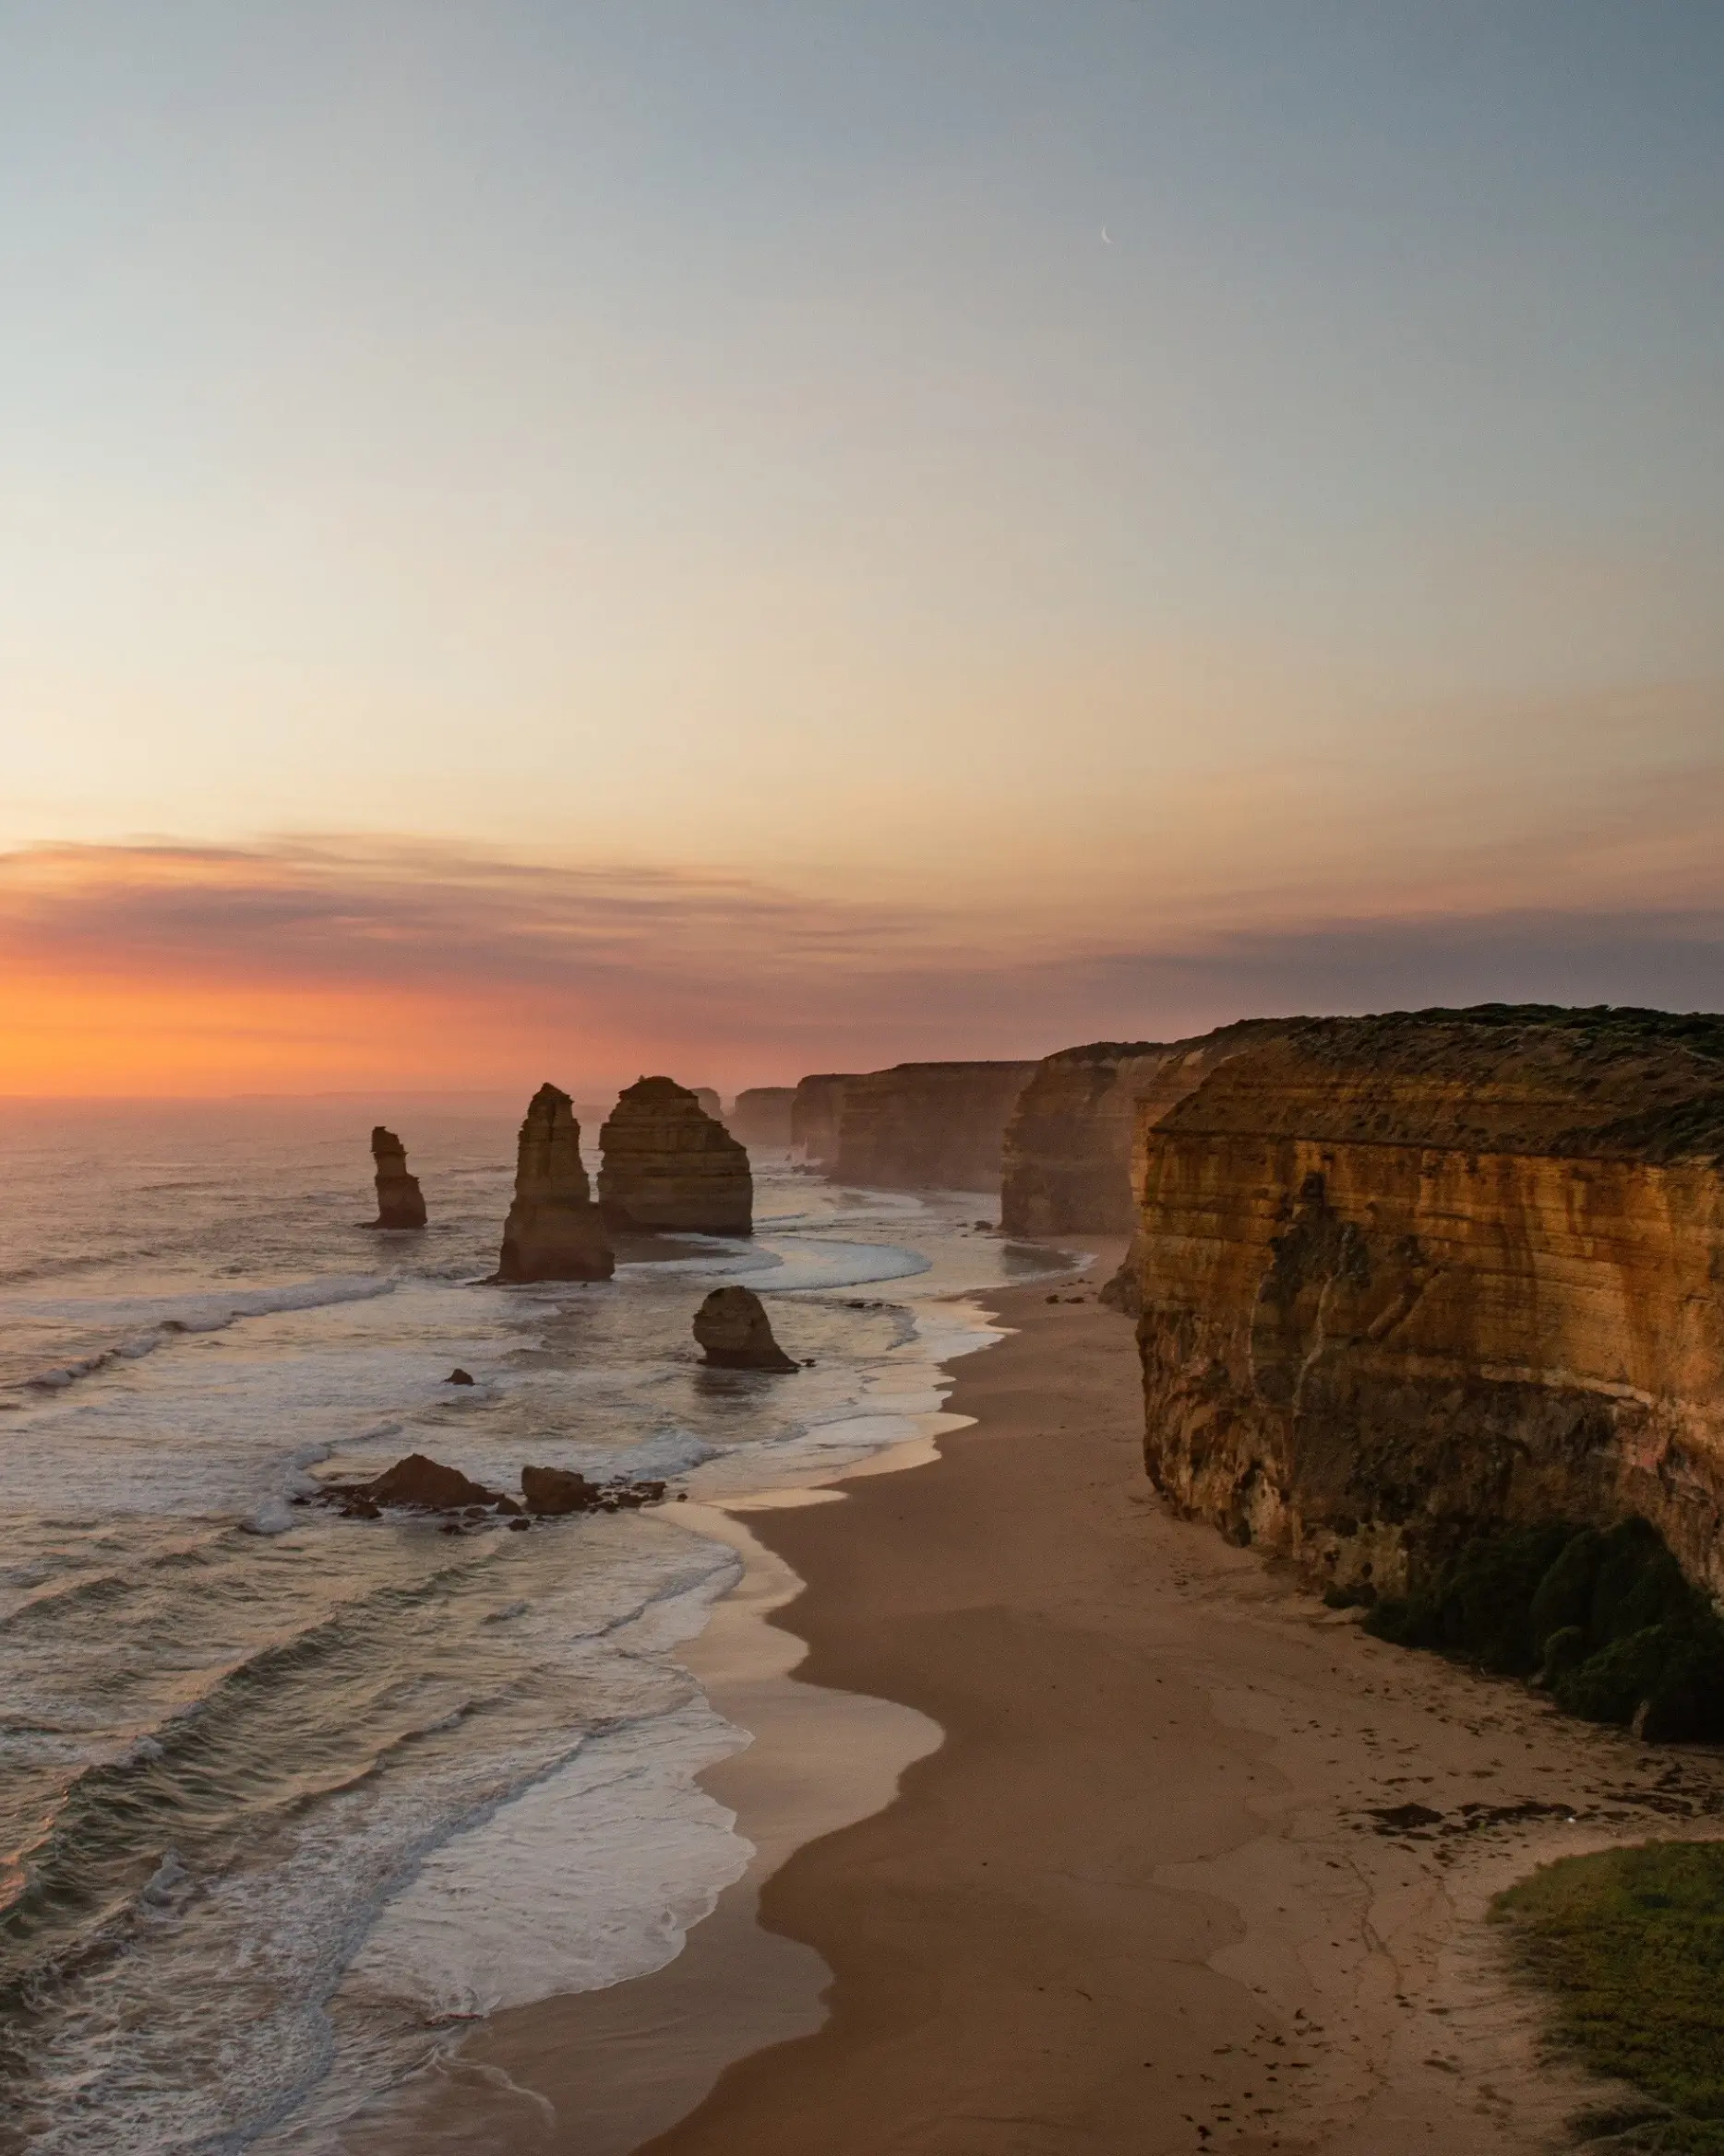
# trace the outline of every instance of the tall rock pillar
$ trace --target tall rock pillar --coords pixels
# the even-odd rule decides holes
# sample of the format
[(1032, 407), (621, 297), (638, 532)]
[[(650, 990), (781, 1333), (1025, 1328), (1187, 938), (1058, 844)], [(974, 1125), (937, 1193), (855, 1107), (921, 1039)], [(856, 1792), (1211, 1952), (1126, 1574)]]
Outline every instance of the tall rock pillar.
[(533, 1096), (520, 1132), (515, 1195), (506, 1221), (497, 1280), (507, 1283), (609, 1278), (614, 1271), (615, 1258), (580, 1155), (580, 1128), (569, 1096), (547, 1083)]

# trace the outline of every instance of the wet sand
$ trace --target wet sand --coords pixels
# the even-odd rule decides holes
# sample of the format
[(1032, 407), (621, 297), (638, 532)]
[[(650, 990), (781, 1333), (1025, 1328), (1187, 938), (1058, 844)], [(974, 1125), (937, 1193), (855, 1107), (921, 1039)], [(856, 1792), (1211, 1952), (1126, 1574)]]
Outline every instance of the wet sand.
[[(1131, 1328), (1093, 1300), (1118, 1246), (1105, 1246), (1091, 1279), (990, 1298), (1013, 1334), (959, 1364), (950, 1407), (976, 1421), (943, 1437), (936, 1465), (847, 1482), (844, 1500), (749, 1515), (758, 1543), (808, 1585), (769, 1620), (808, 1647), (766, 1676), (748, 1611), (702, 1643), (715, 1699), (762, 1740), (706, 1777), (763, 1854), (669, 1969), (631, 1984), (498, 2016), (393, 2131), (352, 2147), (595, 2156), (643, 2145), (659, 2156), (1037, 2156), (1057, 2151), (1280, 2151), (1282, 2156), (1500, 2156), (1543, 2148), (1588, 2092), (1573, 2074), (1538, 2062), (1532, 2003), (1510, 1986), (1483, 1910), (1492, 1891), (1550, 1856), (1658, 1834), (1711, 1832), (1724, 1795), (1724, 1766), (1711, 1755), (1656, 1750), (1560, 1719), (1533, 1694), (1382, 1645), (1209, 1530), (1167, 1518), (1144, 1484)], [(823, 1803), (856, 1822), (808, 1841)], [(794, 1593), (794, 1581), (761, 1563), (759, 1593)]]

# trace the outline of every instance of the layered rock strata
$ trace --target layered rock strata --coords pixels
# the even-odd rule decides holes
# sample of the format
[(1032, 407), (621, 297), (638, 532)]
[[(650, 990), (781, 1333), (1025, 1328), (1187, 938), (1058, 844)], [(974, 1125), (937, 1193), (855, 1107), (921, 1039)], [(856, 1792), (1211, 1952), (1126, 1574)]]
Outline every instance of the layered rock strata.
[(657, 1232), (679, 1230), (738, 1236), (751, 1235), (752, 1180), (747, 1150), (702, 1108), (695, 1092), (664, 1076), (646, 1077), (624, 1091), (601, 1131), (600, 1204), (606, 1223), (619, 1230)]
[(739, 1092), (726, 1122), (733, 1136), (750, 1147), (788, 1148), (792, 1143), (792, 1110), (797, 1090), (793, 1087), (756, 1087)]
[(408, 1172), (403, 1141), (383, 1126), (376, 1126), (371, 1133), (371, 1150), (374, 1162), (378, 1216), (371, 1226), (378, 1229), (423, 1229), (427, 1224), (426, 1209), (418, 1180)]
[(836, 1160), (844, 1087), (851, 1082), (849, 1073), (822, 1073), (804, 1077), (796, 1087), (791, 1110), (791, 1144), (810, 1165), (826, 1166)]
[(735, 1285), (712, 1291), (700, 1307), (693, 1321), (693, 1335), (708, 1363), (720, 1368), (792, 1372), (799, 1366), (777, 1345), (767, 1313), (757, 1294)]
[[(1133, 1159), (1140, 1122), (1154, 1122), (1201, 1084), (1216, 1064), (1277, 1028), (1275, 1023), (1251, 1021), (1168, 1044), (1102, 1042), (1063, 1050), (1043, 1060), (1020, 1096), (1004, 1134), (1000, 1225), (1013, 1234), (1130, 1233), (1134, 1227)], [(1139, 1119), (1140, 1104), (1147, 1104), (1148, 1118)]]
[(534, 1096), (520, 1131), (515, 1193), (506, 1222), (497, 1280), (507, 1283), (609, 1278), (616, 1264), (599, 1208), (593, 1204), (580, 1149), (580, 1128), (569, 1096), (547, 1083)]
[(883, 1188), (997, 1191), (1000, 1180), (1003, 1132), (1020, 1095), (1038, 1066), (1033, 1062), (912, 1062), (844, 1081), (837, 1150), (830, 1171), (841, 1180)]
[(1638, 1515), (1654, 1523), (1691, 1578), (1718, 1594), (1724, 1574), (1724, 1021), (1645, 1012), (1488, 1006), (1473, 1011), (1297, 1023), (1226, 1060), (1166, 1114), (1143, 1110), (1139, 1228), (1134, 1255), (1150, 1477), (1178, 1509), (1295, 1559), (1318, 1577), (1367, 1598), (1419, 1591), (1471, 1539), (1506, 1527), (1551, 1521), (1604, 1527)]

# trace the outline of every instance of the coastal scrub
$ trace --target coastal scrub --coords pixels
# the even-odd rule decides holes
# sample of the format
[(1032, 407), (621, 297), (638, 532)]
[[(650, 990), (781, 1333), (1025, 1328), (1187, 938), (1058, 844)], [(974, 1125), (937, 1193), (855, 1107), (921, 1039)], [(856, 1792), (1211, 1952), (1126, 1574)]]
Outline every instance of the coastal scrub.
[(1467, 1541), (1434, 1578), (1406, 1599), (1379, 1601), (1366, 1621), (1367, 1630), (1395, 1644), (1443, 1650), (1498, 1672), (1526, 1677), (1549, 1688), (1559, 1707), (1587, 1720), (1633, 1727), (1649, 1741), (1707, 1741), (1724, 1737), (1724, 1624), (1706, 1598), (1690, 1584), (1657, 1528), (1636, 1517), (1605, 1530), (1554, 1525), (1503, 1529)]
[(1589, 2114), (1576, 2124), (1585, 2138), (1660, 2156), (1724, 2156), (1724, 1843), (1663, 1842), (1556, 1861), (1495, 1898), (1491, 1917), (1513, 1926), (1518, 1960), (1554, 2000), (1554, 2037), (1595, 2073), (1626, 2084), (1644, 2100)]

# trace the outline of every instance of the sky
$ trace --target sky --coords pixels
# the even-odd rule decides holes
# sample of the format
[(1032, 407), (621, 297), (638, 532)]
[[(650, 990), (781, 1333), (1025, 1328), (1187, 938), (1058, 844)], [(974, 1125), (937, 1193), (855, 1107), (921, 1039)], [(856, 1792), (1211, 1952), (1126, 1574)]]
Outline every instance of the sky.
[(916, 1056), (1035, 1055), (1089, 1037), (1168, 1038), (1239, 1015), (1508, 998), (1718, 1008), (1724, 993), (1724, 26), (1716, 0), (0, 0), (0, 1094), (602, 1085), (652, 1067), (726, 1088)]

